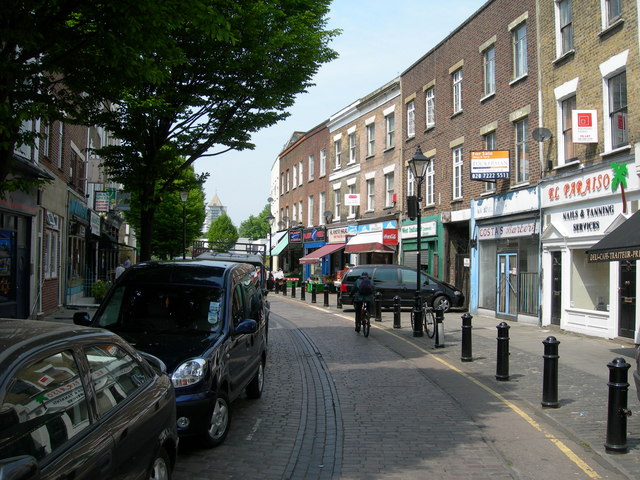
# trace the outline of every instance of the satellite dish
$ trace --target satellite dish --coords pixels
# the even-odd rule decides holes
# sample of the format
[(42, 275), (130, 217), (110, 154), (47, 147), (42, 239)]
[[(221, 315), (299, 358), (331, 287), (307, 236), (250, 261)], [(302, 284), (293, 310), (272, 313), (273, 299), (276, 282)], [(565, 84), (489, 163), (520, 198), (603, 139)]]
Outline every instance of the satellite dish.
[(535, 140), (539, 142), (543, 142), (551, 138), (552, 134), (550, 130), (546, 128), (542, 127), (537, 127), (539, 128), (535, 128), (532, 132), (532, 136)]

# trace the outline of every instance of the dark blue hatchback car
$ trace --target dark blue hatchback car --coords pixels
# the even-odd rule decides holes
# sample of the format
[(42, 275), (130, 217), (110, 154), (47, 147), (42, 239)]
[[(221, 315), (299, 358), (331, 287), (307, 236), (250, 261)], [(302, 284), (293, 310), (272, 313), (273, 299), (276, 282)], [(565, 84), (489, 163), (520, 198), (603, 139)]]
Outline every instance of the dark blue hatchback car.
[(205, 447), (213, 447), (223, 443), (231, 424), (231, 402), (244, 393), (250, 398), (260, 398), (264, 384), (264, 370), (266, 362), (268, 321), (266, 311), (265, 291), (261, 288), (260, 273), (254, 265), (244, 263), (203, 260), (192, 261), (151, 262), (134, 265), (125, 271), (113, 286), (91, 321), (87, 314), (76, 313), (74, 319), (76, 323), (102, 327), (117, 333), (137, 348), (160, 358), (166, 365), (176, 391), (178, 433), (183, 436), (197, 436)]

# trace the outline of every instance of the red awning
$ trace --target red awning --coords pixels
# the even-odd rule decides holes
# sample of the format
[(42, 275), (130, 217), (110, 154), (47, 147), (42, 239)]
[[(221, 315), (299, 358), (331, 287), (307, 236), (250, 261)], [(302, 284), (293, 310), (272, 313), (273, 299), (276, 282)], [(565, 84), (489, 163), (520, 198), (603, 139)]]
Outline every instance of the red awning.
[(395, 253), (395, 248), (391, 245), (385, 245), (383, 242), (383, 237), (382, 232), (368, 232), (366, 233), (361, 233), (351, 238), (347, 244), (345, 250), (346, 253)]
[(303, 257), (298, 261), (302, 264), (315, 264), (321, 262), (322, 258), (335, 252), (341, 249), (345, 248), (345, 244), (327, 244), (323, 246)]

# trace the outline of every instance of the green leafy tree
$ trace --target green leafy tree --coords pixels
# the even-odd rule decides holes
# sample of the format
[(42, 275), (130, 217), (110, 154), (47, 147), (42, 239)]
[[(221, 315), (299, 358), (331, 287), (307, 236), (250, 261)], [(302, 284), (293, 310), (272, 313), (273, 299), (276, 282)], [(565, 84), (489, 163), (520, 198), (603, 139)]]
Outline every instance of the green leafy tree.
[(622, 208), (622, 214), (626, 213), (626, 200), (625, 189), (627, 185), (628, 169), (626, 164), (620, 164), (616, 162), (612, 162), (610, 165), (614, 173), (611, 183), (612, 192), (615, 192), (619, 186), (621, 190)]
[(270, 226), (268, 222), (268, 217), (270, 213), (270, 206), (268, 203), (261, 212), (256, 216), (251, 215), (248, 219), (242, 222), (239, 227), (239, 233), (240, 237), (251, 238), (249, 239), (255, 240), (267, 237), (270, 231)]
[(212, 222), (207, 233), (207, 238), (212, 245), (213, 250), (222, 252), (230, 250), (238, 240), (239, 236), (238, 231), (227, 214), (223, 213)]
[[(171, 191), (181, 172), (198, 159), (219, 155), (230, 150), (252, 149), (251, 134), (288, 116), (287, 109), (293, 105), (296, 96), (308, 88), (320, 65), (333, 59), (337, 55), (327, 45), (337, 32), (325, 30), (326, 21), (330, 0), (299, 0), (266, 2), (262, 0), (217, 0), (215, 4), (228, 23), (233, 41), (212, 36), (212, 26), (202, 17), (186, 24), (178, 32), (169, 32), (187, 61), (171, 66), (169, 79), (161, 83), (150, 83), (124, 91), (116, 107), (108, 108), (96, 117), (96, 123), (104, 126), (121, 140), (121, 145), (107, 147), (98, 152), (104, 160), (105, 171), (114, 181), (124, 185), (127, 191), (136, 192), (140, 199), (140, 255), (143, 260), (150, 257), (155, 211), (166, 192)], [(183, 165), (166, 167), (166, 160), (177, 157), (185, 158)]]
[[(158, 207), (156, 214), (156, 225), (155, 234), (152, 240), (152, 257), (163, 259), (182, 257), (183, 253), (183, 206), (184, 208), (184, 243), (188, 254), (188, 248), (193, 245), (194, 241), (202, 236), (202, 226), (206, 215), (204, 205), (205, 197), (203, 186), (196, 182), (196, 175), (191, 167), (184, 178), (175, 184), (179, 191), (173, 191), (165, 196), (164, 200)], [(139, 215), (140, 209), (139, 200), (132, 195), (132, 210), (126, 213), (125, 217), (137, 233), (140, 227), (140, 219)], [(187, 202), (183, 203), (180, 196), (180, 191), (188, 191)]]
[[(167, 64), (175, 63), (183, 58), (182, 52), (176, 48), (176, 39), (170, 33), (188, 17), (206, 8), (199, 0), (111, 0), (107, 2), (56, 0), (5, 0), (0, 11), (0, 195), (18, 189), (28, 191), (38, 181), (23, 177), (15, 170), (14, 151), (24, 145), (32, 147), (38, 140), (38, 134), (30, 125), (32, 120), (38, 119), (47, 124), (59, 119), (73, 123), (85, 123), (87, 108), (107, 99), (118, 99), (123, 86), (154, 83), (168, 73)], [(219, 24), (226, 25), (223, 18), (219, 17)], [(157, 57), (163, 58), (163, 64), (156, 61)]]

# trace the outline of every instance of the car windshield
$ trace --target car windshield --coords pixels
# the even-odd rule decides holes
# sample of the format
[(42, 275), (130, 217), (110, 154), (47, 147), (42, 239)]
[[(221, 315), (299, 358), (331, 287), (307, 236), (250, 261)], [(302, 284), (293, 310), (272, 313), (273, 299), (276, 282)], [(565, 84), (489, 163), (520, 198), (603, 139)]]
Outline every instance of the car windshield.
[(218, 333), (222, 331), (223, 323), (223, 290), (216, 287), (184, 285), (129, 284), (118, 286), (100, 312), (97, 318), (99, 326), (118, 332), (183, 333)]

